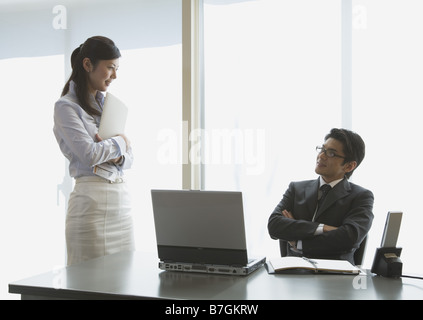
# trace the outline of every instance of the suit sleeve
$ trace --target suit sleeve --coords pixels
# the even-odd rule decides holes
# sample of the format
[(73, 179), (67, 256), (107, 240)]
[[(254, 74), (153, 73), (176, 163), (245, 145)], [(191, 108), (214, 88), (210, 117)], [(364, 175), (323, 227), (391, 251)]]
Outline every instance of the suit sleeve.
[(318, 235), (307, 239), (303, 239), (302, 244), (303, 253), (308, 256), (321, 256), (346, 253), (351, 251), (353, 248), (357, 248), (369, 231), (373, 220), (373, 207), (374, 197), (371, 191), (363, 189), (363, 191), (357, 195), (351, 205), (351, 208), (345, 217), (341, 225), (335, 230)]
[[(318, 222), (313, 222), (302, 219), (305, 213), (298, 209), (294, 210), (294, 206), (296, 195), (295, 183), (291, 183), (288, 188), (279, 204), (278, 204), (269, 218), (268, 223), (268, 231), (271, 238), (284, 240), (286, 241), (301, 240), (312, 238), (319, 224)], [(283, 209), (289, 211), (293, 214), (295, 219), (286, 218), (282, 214)]]

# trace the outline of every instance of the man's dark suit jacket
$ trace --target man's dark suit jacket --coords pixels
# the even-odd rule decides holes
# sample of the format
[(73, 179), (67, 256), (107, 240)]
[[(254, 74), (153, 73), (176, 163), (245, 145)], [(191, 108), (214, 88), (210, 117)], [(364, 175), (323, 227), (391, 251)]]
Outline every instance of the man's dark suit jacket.
[[(354, 264), (353, 257), (354, 253), (370, 229), (373, 219), (373, 207), (374, 197), (372, 192), (350, 182), (345, 178), (328, 193), (322, 206), (316, 214), (315, 221), (312, 220), (317, 204), (317, 197), (319, 185), (319, 179), (315, 180), (296, 182), (292, 182), (280, 202), (271, 215), (268, 222), (268, 230), (271, 238), (283, 240), (280, 245), (289, 246), (287, 241), (302, 240), (302, 247), (303, 255), (310, 258), (333, 259), (348, 260)], [(314, 232), (320, 223), (336, 227), (339, 229), (314, 236)], [(295, 219), (286, 218), (280, 213), (284, 210), (291, 212)], [(289, 254), (291, 250), (286, 250)]]

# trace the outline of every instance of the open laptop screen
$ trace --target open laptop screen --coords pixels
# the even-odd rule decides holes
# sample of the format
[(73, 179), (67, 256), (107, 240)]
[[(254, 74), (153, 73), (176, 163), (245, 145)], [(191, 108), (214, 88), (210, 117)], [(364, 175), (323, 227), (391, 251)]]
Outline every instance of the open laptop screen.
[(388, 247), (392, 248), (397, 246), (396, 245), (400, 229), (402, 217), (403, 212), (388, 212), (383, 233), (381, 244), (381, 247), (385, 248)]
[(241, 192), (174, 190), (152, 190), (153, 207), (157, 242), (160, 260), (176, 260), (187, 262), (210, 263), (227, 263), (229, 258), (231, 263), (246, 263), (247, 259), (243, 209)]

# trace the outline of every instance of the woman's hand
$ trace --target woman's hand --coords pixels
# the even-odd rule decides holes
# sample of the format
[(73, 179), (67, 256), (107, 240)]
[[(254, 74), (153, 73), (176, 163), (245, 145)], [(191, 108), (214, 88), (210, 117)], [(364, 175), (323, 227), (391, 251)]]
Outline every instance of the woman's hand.
[(97, 142), (101, 142), (103, 139), (98, 135), (100, 134), (96, 134), (95, 137)]
[[(124, 156), (120, 156), (120, 157), (110, 160), (109, 161), (115, 164), (117, 164), (121, 162), (123, 157)], [(119, 136), (122, 136), (124, 139), (127, 147), (127, 151), (129, 147), (128, 145), (129, 141), (126, 136), (122, 135)], [(95, 137), (97, 141), (97, 142), (101, 142), (103, 139), (98, 135), (100, 134), (96, 134)]]
[(120, 136), (125, 140), (126, 146), (126, 153), (130, 148), (131, 143), (130, 141), (127, 137), (127, 136), (123, 134), (119, 134), (118, 136)]

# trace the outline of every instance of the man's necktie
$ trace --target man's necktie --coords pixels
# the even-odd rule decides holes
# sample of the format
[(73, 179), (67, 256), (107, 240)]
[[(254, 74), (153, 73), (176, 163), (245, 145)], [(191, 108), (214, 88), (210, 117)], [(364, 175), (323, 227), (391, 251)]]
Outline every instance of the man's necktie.
[(326, 184), (320, 187), (321, 195), (320, 200), (319, 198), (318, 203), (317, 210), (321, 207), (324, 201), (327, 194), (331, 189), (331, 186), (328, 184)]

